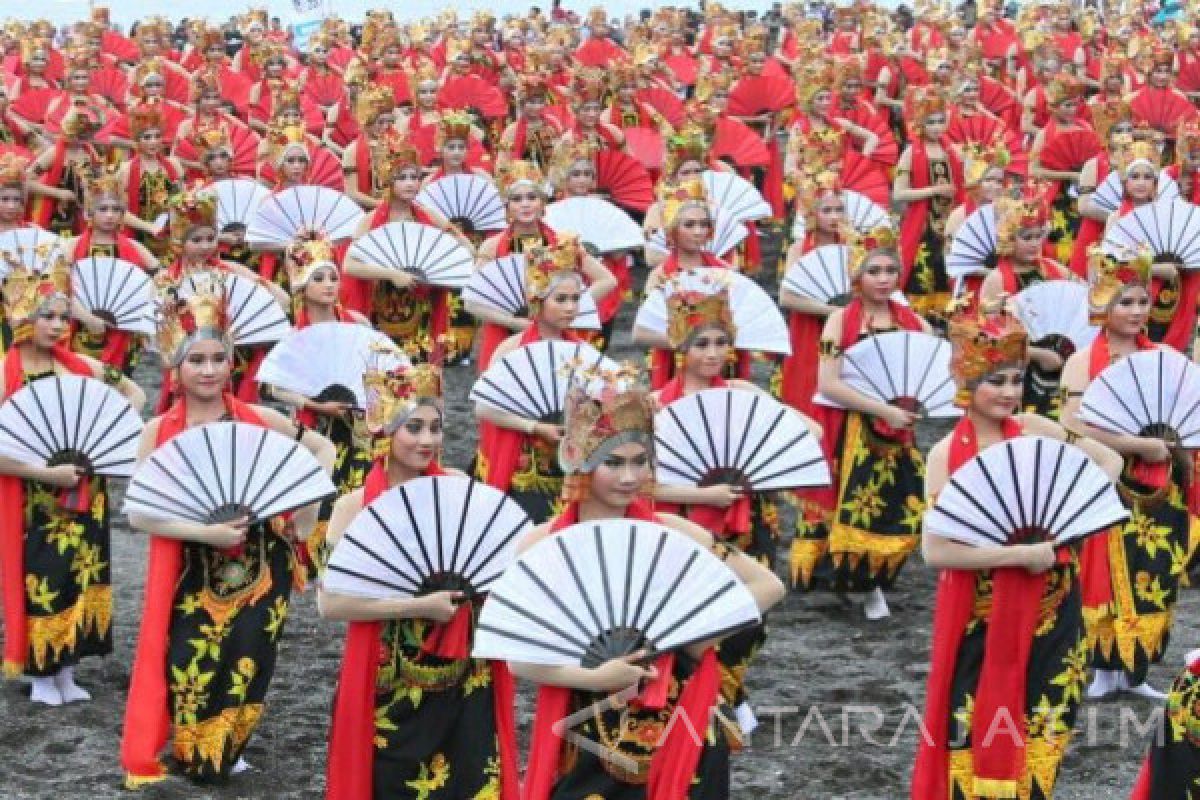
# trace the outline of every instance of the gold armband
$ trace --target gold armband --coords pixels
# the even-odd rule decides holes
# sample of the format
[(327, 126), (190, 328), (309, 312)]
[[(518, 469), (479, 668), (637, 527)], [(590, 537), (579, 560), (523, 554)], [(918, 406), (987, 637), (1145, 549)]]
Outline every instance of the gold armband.
[(842, 353), (841, 349), (837, 344), (830, 340), (824, 339), (820, 339), (818, 347), (818, 354), (821, 359), (830, 359), (840, 357)]
[(105, 364), (103, 370), (103, 374), (102, 379), (104, 383), (115, 387), (119, 385), (124, 378), (124, 374), (117, 368), (111, 365)]

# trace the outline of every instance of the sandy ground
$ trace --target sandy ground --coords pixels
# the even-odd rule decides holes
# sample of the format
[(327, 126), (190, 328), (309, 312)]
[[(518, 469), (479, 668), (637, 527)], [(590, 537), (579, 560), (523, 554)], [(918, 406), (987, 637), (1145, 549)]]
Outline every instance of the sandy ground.
[[(917, 560), (911, 563), (890, 599), (894, 616), (882, 622), (866, 622), (858, 606), (832, 595), (792, 596), (771, 617), (771, 636), (748, 682), (762, 725), (734, 761), (733, 797), (768, 800), (886, 800), (905, 797), (917, 735), (916, 716), (924, 701), (935, 574)], [(120, 730), (138, 621), (146, 558), (146, 540), (120, 524), (114, 528), (115, 655), (83, 664), (78, 679), (93, 692), (94, 701), (56, 709), (30, 705), (26, 686), (14, 681), (0, 687), (0, 799), (121, 798), (121, 774), (117, 759)], [(319, 620), (311, 593), (296, 598), (287, 625), (265, 718), (248, 748), (247, 758), (256, 769), (217, 788), (195, 786), (178, 777), (142, 792), (148, 800), (195, 798), (317, 798), (323, 795), (328, 724), (343, 635), (343, 626)], [(1133, 723), (1154, 711), (1151, 703), (1131, 697), (1121, 702), (1085, 705), (1054, 796), (1060, 800), (1108, 800), (1127, 797), (1144, 751), (1144, 738)], [(1165, 689), (1188, 649), (1200, 642), (1200, 593), (1188, 591), (1179, 606), (1174, 639), (1164, 663), (1151, 673), (1152, 683)], [(474, 430), (464, 399), (474, 374), (473, 366), (448, 370), (448, 431)], [(448, 463), (465, 468), (475, 443), (460, 437), (448, 443)], [(527, 734), (532, 699), (528, 687), (522, 687), (518, 716)], [(617, 357), (634, 354), (622, 338), (615, 349)], [(921, 438), (926, 447), (941, 433), (923, 429)], [(138, 377), (154, 380), (149, 368)]]

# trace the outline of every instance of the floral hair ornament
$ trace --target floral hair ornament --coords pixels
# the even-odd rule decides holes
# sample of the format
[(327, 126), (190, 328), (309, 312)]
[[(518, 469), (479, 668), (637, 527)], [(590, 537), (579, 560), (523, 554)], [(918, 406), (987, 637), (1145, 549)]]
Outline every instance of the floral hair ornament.
[(950, 318), (948, 332), (952, 348), (950, 370), (957, 386), (954, 403), (958, 408), (969, 407), (972, 391), (988, 376), (1001, 369), (1016, 367), (1023, 369), (1029, 360), (1028, 351), (1029, 341), (1027, 331), (1017, 318), (1005, 312), (983, 315), (967, 311)]
[(165, 278), (158, 283), (157, 347), (164, 360), (172, 367), (179, 367), (189, 350), (197, 341), (212, 340), (220, 342), (228, 353), (232, 353), (233, 342), (228, 330), (229, 325), (226, 290), (222, 273), (208, 270), (189, 276), (190, 294), (182, 297), (179, 285)]
[(615, 367), (582, 368), (579, 364), (567, 364), (562, 368), (572, 370), (564, 408), (564, 436), (559, 448), (559, 465), (567, 476), (593, 472), (614, 449), (631, 442), (637, 442), (652, 452), (654, 438), (653, 433), (654, 402), (648, 390), (642, 382), (639, 368), (630, 362)]
[(702, 330), (715, 326), (726, 332), (732, 341), (736, 336), (737, 329), (733, 318), (728, 275), (718, 274), (725, 271), (709, 270), (698, 287), (695, 280), (682, 281), (685, 272), (676, 278), (669, 279), (663, 287), (668, 315), (667, 338), (672, 348), (678, 350), (685, 348), (693, 337)]
[(1126, 288), (1134, 286), (1149, 286), (1151, 280), (1154, 255), (1147, 244), (1136, 250), (1111, 253), (1099, 245), (1094, 245), (1088, 250), (1089, 306), (1089, 321), (1094, 325), (1103, 325), (1112, 306)]

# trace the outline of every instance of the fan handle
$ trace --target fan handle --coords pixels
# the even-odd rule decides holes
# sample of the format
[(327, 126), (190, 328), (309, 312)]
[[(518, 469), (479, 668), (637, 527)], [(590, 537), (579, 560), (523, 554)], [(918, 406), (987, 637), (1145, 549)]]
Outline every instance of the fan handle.
[(629, 655), (640, 650), (646, 649), (647, 640), (643, 634), (635, 628), (624, 626), (607, 629), (592, 639), (583, 655), (580, 665), (585, 668), (595, 668), (611, 660)]
[(65, 465), (71, 465), (84, 470), (85, 474), (89, 476), (94, 475), (94, 467), (88, 456), (81, 451), (74, 449), (64, 449), (53, 454), (47, 461), (47, 466), (51, 467)]
[(1167, 443), (1169, 447), (1176, 448), (1180, 446), (1180, 435), (1174, 428), (1164, 423), (1155, 423), (1145, 427), (1139, 432), (1139, 436), (1161, 439)]
[(91, 314), (104, 322), (109, 326), (115, 328), (117, 325), (117, 320), (114, 314), (110, 311), (106, 309), (92, 309)]
[[(915, 442), (915, 432), (912, 428), (904, 429), (895, 429), (883, 420), (875, 417), (871, 417), (871, 427), (875, 434), (890, 441), (899, 443), (906, 447), (912, 447)], [(890, 404), (903, 410), (917, 413), (921, 410), (919, 401), (913, 397), (898, 397), (891, 400)]]
[(253, 510), (248, 507), (238, 503), (228, 503), (217, 508), (209, 512), (206, 520), (208, 524), (224, 524), (240, 518), (248, 518), (252, 524), (255, 520), (255, 516)]
[(466, 602), (480, 595), (467, 579), (455, 573), (449, 572), (441, 572), (426, 576), (422, 581), (415, 594), (419, 596), (441, 591), (461, 592), (464, 596), (460, 602)]
[(1016, 529), (1010, 533), (1006, 545), (1011, 546), (1015, 545), (1040, 543), (1048, 541), (1053, 541), (1053, 534), (1048, 530), (1039, 526), (1028, 526)]
[(449, 221), (461, 231), (465, 235), (469, 237), (476, 233), (477, 233), (471, 220), (466, 217), (452, 217)]
[(1032, 344), (1033, 346), (1051, 350), (1056, 353), (1062, 358), (1064, 362), (1072, 356), (1076, 349), (1074, 344), (1069, 337), (1058, 334), (1051, 334)]
[(740, 487), (748, 492), (751, 488), (745, 474), (740, 470), (730, 467), (722, 467), (710, 470), (698, 481), (697, 486), (704, 487), (726, 484)]

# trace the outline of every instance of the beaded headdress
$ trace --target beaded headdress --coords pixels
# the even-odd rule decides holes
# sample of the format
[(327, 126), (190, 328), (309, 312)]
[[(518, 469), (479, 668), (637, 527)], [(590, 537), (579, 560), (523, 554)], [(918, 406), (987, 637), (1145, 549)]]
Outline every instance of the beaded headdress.
[(229, 352), (233, 347), (228, 331), (229, 326), (226, 292), (223, 274), (213, 271), (189, 275), (190, 293), (184, 298), (177, 285), (166, 279), (158, 285), (157, 345), (160, 355), (172, 366), (177, 366), (183, 361), (189, 348), (199, 340), (209, 339), (221, 342)]
[(330, 266), (337, 270), (334, 251), (332, 243), (327, 238), (308, 238), (294, 243), (288, 247), (286, 260), (290, 286), (293, 290), (300, 289), (307, 285), (314, 273), (321, 267)]
[(168, 206), (169, 214), (169, 228), (172, 241), (177, 244), (182, 242), (188, 231), (198, 227), (216, 227), (217, 195), (210, 189), (199, 187), (191, 187), (178, 192), (170, 198)]
[(964, 313), (950, 318), (948, 334), (952, 347), (950, 370), (957, 386), (954, 403), (961, 408), (969, 407), (972, 390), (986, 377), (1000, 369), (1024, 366), (1028, 361), (1028, 334), (1023, 325), (1013, 316), (1003, 312), (986, 316), (973, 313)]
[(652, 451), (654, 406), (652, 396), (639, 382), (639, 369), (631, 364), (624, 364), (615, 369), (580, 369), (575, 372), (565, 400), (564, 417), (564, 436), (559, 448), (559, 466), (568, 475), (591, 472), (616, 448), (635, 441)]
[(695, 280), (688, 281), (686, 289), (681, 274), (679, 279), (669, 280), (664, 287), (668, 315), (667, 338), (672, 348), (678, 350), (687, 344), (691, 337), (702, 329), (714, 326), (719, 327), (732, 338), (736, 336), (736, 326), (734, 322), (727, 276), (721, 275), (708, 276), (698, 284)]
[(526, 252), (525, 283), (526, 300), (531, 309), (535, 309), (562, 279), (577, 278), (582, 282), (581, 267), (581, 244), (578, 236), (574, 234), (561, 234), (554, 245), (539, 245)]
[(354, 104), (354, 117), (361, 127), (371, 124), (381, 115), (393, 111), (395, 106), (395, 98), (391, 89), (383, 85), (366, 85), (359, 91)]
[(660, 187), (659, 194), (661, 206), (661, 215), (664, 227), (669, 230), (676, 226), (681, 211), (685, 208), (691, 206), (702, 207), (711, 215), (706, 187), (701, 179), (693, 179), (675, 184), (665, 184)]
[(47, 303), (57, 298), (69, 298), (71, 291), (71, 269), (68, 260), (56, 245), (44, 245), (47, 249), (40, 270), (28, 268), (22, 261), (7, 251), (0, 251), (0, 258), (7, 262), (8, 271), (0, 285), (6, 317), (12, 329), (14, 343), (25, 341), (30, 337), (32, 320)]
[(1095, 325), (1103, 324), (1112, 305), (1119, 297), (1124, 289), (1133, 286), (1146, 286), (1150, 285), (1153, 263), (1153, 254), (1148, 247), (1118, 255), (1110, 254), (1098, 245), (1093, 245), (1088, 252), (1088, 268), (1089, 288), (1088, 301), (1090, 322)]
[(362, 377), (366, 393), (366, 428), (375, 437), (390, 437), (421, 404), (434, 405), (440, 408), (442, 399), (442, 370), (434, 363), (413, 364), (397, 350), (380, 350), (372, 353), (372, 361)]

